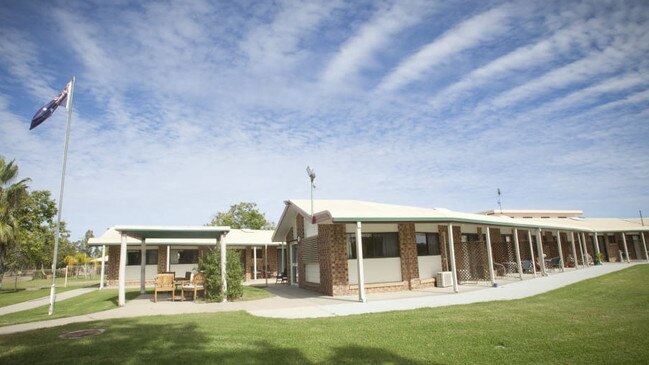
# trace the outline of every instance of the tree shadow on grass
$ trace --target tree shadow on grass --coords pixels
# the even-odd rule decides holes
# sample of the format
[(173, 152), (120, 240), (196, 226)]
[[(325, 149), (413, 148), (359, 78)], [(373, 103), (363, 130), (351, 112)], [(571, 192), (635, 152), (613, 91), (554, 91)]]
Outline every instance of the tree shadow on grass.
[[(250, 343), (236, 333), (220, 333), (218, 324), (202, 329), (195, 323), (148, 324), (144, 319), (132, 320), (123, 319), (107, 322), (81, 323), (68, 326), (34, 331), (7, 336), (0, 336), (0, 364), (92, 364), (189, 364), (316, 364), (320, 363), (343, 364), (396, 364), (417, 365), (425, 363), (413, 360), (384, 349), (352, 345), (333, 348), (332, 354), (326, 358), (315, 361), (309, 359), (302, 350), (289, 342), (280, 344), (269, 341), (257, 341)], [(105, 332), (99, 335), (72, 340), (58, 338), (62, 333), (90, 328), (106, 328)]]

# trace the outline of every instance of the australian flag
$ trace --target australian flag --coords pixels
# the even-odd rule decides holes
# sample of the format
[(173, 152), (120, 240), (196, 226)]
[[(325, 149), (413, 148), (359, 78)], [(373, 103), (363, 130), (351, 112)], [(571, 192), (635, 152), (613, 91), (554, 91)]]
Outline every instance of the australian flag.
[(30, 130), (34, 129), (52, 115), (55, 110), (61, 105), (67, 108), (68, 95), (71, 87), (71, 81), (64, 88), (57, 97), (39, 109), (33, 117), (31, 121)]

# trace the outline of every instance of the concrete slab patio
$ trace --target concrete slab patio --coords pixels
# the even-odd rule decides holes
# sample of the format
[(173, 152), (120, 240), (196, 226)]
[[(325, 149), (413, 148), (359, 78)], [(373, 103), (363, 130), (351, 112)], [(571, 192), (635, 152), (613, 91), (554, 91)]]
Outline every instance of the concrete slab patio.
[(275, 294), (274, 297), (251, 301), (239, 302), (216, 303), (174, 302), (163, 300), (153, 304), (152, 294), (146, 294), (128, 302), (125, 306), (111, 310), (73, 317), (1, 327), (0, 334), (8, 334), (81, 322), (155, 315), (170, 315), (188, 313), (208, 313), (244, 310), (253, 315), (265, 317), (290, 319), (341, 316), (359, 314), (473, 303), (490, 301), (519, 299), (539, 294), (584, 280), (624, 269), (634, 265), (646, 263), (635, 262), (630, 264), (606, 264), (577, 270), (571, 269), (563, 273), (558, 272), (552, 273), (548, 276), (522, 281), (511, 278), (499, 280), (500, 286), (495, 288), (482, 284), (460, 286), (460, 293), (454, 295), (451, 288), (430, 288), (412, 291), (392, 293), (369, 294), (367, 303), (359, 303), (356, 296), (330, 297), (282, 284), (269, 284), (268, 290)]

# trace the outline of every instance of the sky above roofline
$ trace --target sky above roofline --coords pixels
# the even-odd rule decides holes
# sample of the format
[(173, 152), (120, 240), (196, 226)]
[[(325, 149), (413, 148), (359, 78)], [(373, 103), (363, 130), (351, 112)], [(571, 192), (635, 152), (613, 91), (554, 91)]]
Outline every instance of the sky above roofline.
[(57, 198), (65, 127), (64, 108), (30, 133), (29, 121), (37, 109), (55, 96), (74, 74), (77, 78), (63, 215), (76, 240), (89, 228), (98, 234), (111, 226), (124, 224), (197, 225), (208, 223), (213, 214), (241, 201), (255, 201), (270, 220), (278, 221), (288, 197), (309, 197), (308, 165), (316, 169), (316, 197), (324, 199), (352, 199), (471, 212), (497, 208), (497, 189), (502, 190), (502, 209), (581, 209), (587, 217), (632, 217), (649, 210), (649, 56), (649, 3), (642, 1), (305, 1), (175, 2), (87, 1), (81, 2), (8, 0), (0, 5), (0, 154), (19, 163), (21, 176), (32, 178), (31, 188), (51, 190)]

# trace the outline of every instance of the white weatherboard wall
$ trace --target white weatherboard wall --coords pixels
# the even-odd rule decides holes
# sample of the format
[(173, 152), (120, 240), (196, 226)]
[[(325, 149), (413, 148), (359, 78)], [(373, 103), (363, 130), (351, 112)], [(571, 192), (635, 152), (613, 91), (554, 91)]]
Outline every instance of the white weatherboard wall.
[[(365, 283), (378, 283), (397, 282), (402, 281), (401, 276), (401, 269), (400, 258), (397, 257), (393, 258), (377, 258), (365, 259), (363, 260), (365, 279)], [(357, 259), (350, 259), (348, 262), (349, 284), (358, 284)]]
[(316, 283), (320, 283), (320, 270), (319, 263), (307, 263), (305, 266), (305, 273), (306, 279), (305, 277), (306, 282)]
[(440, 255), (432, 255), (428, 256), (418, 256), (419, 278), (425, 279), (430, 278), (436, 277), (437, 272), (442, 271), (442, 261)]
[(318, 225), (316, 224), (312, 224), (310, 220), (308, 218), (304, 218), (304, 223), (305, 237), (310, 237), (318, 235)]
[[(126, 280), (135, 280), (139, 281), (141, 274), (141, 269), (140, 265), (127, 265), (126, 268)], [(145, 280), (152, 280), (157, 273), (157, 264), (155, 265), (146, 265), (145, 270)]]

